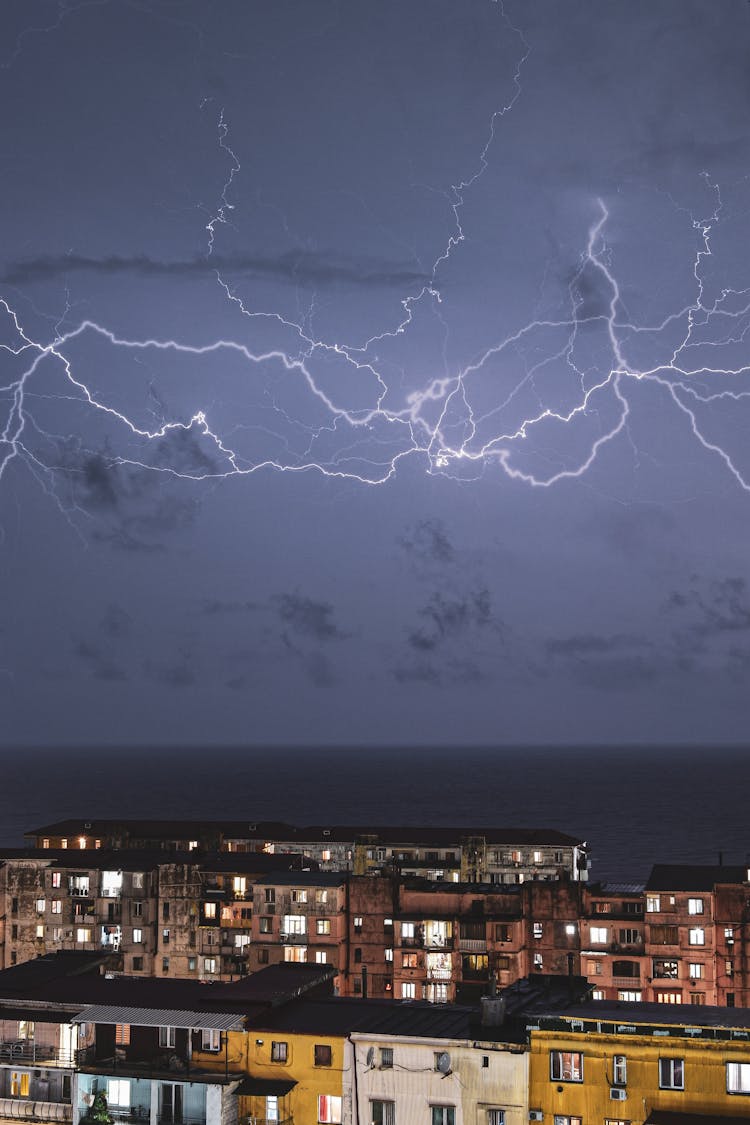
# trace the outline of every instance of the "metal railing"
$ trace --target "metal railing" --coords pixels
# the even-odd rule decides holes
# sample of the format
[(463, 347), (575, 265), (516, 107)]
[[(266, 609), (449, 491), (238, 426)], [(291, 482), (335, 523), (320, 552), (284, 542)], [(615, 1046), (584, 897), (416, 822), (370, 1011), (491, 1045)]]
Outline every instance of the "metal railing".
[(5, 1061), (34, 1063), (38, 1062), (53, 1063), (60, 1065), (73, 1067), (75, 1060), (75, 1054), (68, 1051), (64, 1051), (51, 1045), (38, 1044), (31, 1040), (16, 1040), (0, 1043), (0, 1063)]
[(487, 943), (486, 939), (478, 939), (459, 937), (459, 950), (463, 952), (474, 953), (482, 953), (487, 951)]

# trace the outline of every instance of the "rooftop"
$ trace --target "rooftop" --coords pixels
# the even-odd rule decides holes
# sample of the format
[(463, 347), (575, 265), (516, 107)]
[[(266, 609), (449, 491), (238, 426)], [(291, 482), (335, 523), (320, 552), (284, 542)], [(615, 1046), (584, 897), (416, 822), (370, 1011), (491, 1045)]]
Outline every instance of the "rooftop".
[(731, 884), (748, 882), (748, 867), (731, 865), (660, 865), (653, 866), (646, 888), (647, 891), (710, 891), (718, 884)]
[(693, 1034), (699, 1029), (750, 1029), (750, 1008), (733, 1008), (679, 1004), (644, 1003), (591, 1000), (564, 1007), (559, 1010), (539, 1010), (540, 1023), (580, 1023), (580, 1030), (610, 1035), (611, 1029), (605, 1030), (606, 1025), (613, 1025), (619, 1028), (635, 1027), (688, 1029), (686, 1034)]
[(83, 871), (89, 870), (146, 871), (167, 864), (179, 864), (209, 872), (222, 872), (252, 874), (293, 870), (305, 871), (319, 867), (317, 861), (294, 852), (286, 853), (203, 851), (183, 851), (159, 848), (107, 849), (15, 848), (0, 848), (0, 861), (42, 862), (50, 866)]
[(259, 840), (273, 842), (349, 842), (371, 836), (378, 843), (457, 845), (463, 838), (478, 837), (495, 844), (557, 845), (566, 846), (584, 845), (584, 841), (554, 829), (542, 828), (497, 828), (406, 826), (352, 826), (330, 825), (296, 826), (280, 822), (247, 821), (141, 820), (114, 819), (92, 820), (82, 818), (64, 820), (36, 828), (26, 833), (26, 837), (64, 837), (121, 835), (138, 840), (201, 840), (207, 837), (221, 837), (226, 840)]
[(5, 1002), (16, 1007), (25, 1003), (68, 1007), (79, 1011), (87, 1005), (127, 1006), (132, 1008), (255, 1014), (267, 1007), (273, 1008), (315, 989), (330, 990), (335, 970), (330, 966), (287, 963), (270, 966), (236, 982), (207, 984), (199, 981), (105, 976), (102, 971), (107, 959), (101, 954), (65, 951), (47, 955), (0, 972), (0, 1006)]

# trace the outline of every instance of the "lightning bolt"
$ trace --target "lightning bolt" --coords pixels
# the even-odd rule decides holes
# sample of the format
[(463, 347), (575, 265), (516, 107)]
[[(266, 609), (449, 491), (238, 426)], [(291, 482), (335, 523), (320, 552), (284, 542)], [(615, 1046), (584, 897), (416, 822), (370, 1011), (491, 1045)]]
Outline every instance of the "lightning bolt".
[[(710, 408), (750, 398), (740, 381), (750, 367), (694, 364), (690, 356), (742, 342), (750, 326), (750, 291), (724, 290), (713, 302), (706, 298), (705, 266), (713, 254), (711, 236), (723, 217), (720, 187), (704, 175), (715, 204), (708, 218), (689, 218), (696, 245), (692, 271), (693, 300), (654, 324), (633, 323), (625, 308), (607, 234), (611, 213), (604, 199), (594, 201), (591, 225), (560, 316), (524, 323), (459, 369), (450, 370), (446, 347), (449, 326), (441, 311), (443, 271), (466, 241), (462, 218), (472, 191), (488, 167), (503, 121), (522, 96), (522, 72), (531, 50), (521, 30), (510, 23), (501, 1), (493, 0), (519, 48), (510, 97), (492, 112), (485, 141), (472, 171), (446, 192), (453, 226), (428, 270), (429, 280), (416, 292), (402, 297), (400, 318), (364, 339), (347, 341), (318, 338), (313, 332), (315, 301), (297, 322), (277, 310), (249, 308), (217, 267), (215, 281), (243, 330), (237, 337), (192, 342), (155, 336), (134, 338), (88, 318), (68, 328), (69, 306), (45, 339), (31, 333), (9, 296), (0, 296), (0, 348), (10, 373), (0, 387), (0, 482), (14, 463), (24, 464), (69, 518), (82, 510), (59, 495), (57, 480), (73, 471), (59, 455), (65, 437), (45, 429), (35, 417), (38, 403), (64, 404), (94, 417), (125, 446), (106, 456), (106, 462), (193, 481), (252, 475), (264, 470), (286, 473), (314, 472), (367, 485), (384, 485), (406, 459), (420, 458), (428, 472), (466, 479), (495, 468), (510, 481), (541, 489), (586, 475), (605, 448), (629, 433), (633, 396), (652, 393), (668, 399), (703, 452), (718, 459), (741, 489), (750, 492), (750, 481), (725, 445), (709, 433)], [(165, 421), (162, 403), (148, 426), (118, 405), (116, 397), (83, 373), (75, 352), (94, 344), (134, 358), (169, 356), (189, 364), (239, 363), (257, 400), (249, 422), (239, 417), (228, 430), (216, 422), (209, 402)], [(395, 386), (379, 353), (408, 336), (422, 310), (436, 317), (443, 331), (443, 371), (415, 390)], [(222, 108), (218, 120), (218, 149), (230, 166), (214, 212), (206, 224), (205, 262), (211, 265), (219, 227), (231, 227), (232, 193), (243, 170)], [(194, 468), (170, 459), (170, 441), (188, 435), (203, 452)], [(632, 361), (633, 341), (648, 339), (664, 360), (645, 367)], [(246, 340), (260, 324), (278, 334), (277, 346), (254, 346)], [(572, 435), (576, 454), (553, 451), (560, 435)], [(81, 5), (60, 4), (56, 26)], [(679, 333), (669, 355), (664, 342)], [(253, 444), (274, 451), (254, 455)], [(23, 32), (12, 58), (22, 49)]]

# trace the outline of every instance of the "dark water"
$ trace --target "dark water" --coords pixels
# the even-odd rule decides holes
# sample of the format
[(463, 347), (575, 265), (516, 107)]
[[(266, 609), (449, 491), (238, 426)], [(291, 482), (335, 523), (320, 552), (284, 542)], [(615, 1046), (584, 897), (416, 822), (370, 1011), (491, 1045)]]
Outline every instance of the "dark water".
[(750, 792), (750, 749), (604, 749), (440, 750), (408, 749), (204, 750), (0, 751), (0, 845), (21, 845), (24, 830), (67, 817), (279, 819), (294, 823), (446, 824), (471, 827), (494, 826), (553, 827), (588, 840), (594, 879), (644, 881), (653, 862), (717, 863), (720, 849), (726, 863), (743, 863), (750, 850), (748, 803)]

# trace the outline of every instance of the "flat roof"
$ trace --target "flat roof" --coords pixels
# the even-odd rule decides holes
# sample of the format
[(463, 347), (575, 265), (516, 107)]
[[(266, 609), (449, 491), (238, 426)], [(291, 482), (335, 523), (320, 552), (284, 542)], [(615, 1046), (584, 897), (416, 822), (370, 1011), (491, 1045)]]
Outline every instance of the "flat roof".
[(38, 848), (0, 848), (0, 861), (40, 862), (52, 867), (77, 870), (149, 871), (168, 864), (188, 866), (205, 872), (250, 874), (276, 872), (282, 874), (293, 869), (302, 873), (319, 868), (318, 861), (295, 852), (262, 852), (190, 851), (158, 848), (84, 849)]
[[(603, 1026), (621, 1028), (641, 1026), (698, 1029), (703, 1028), (750, 1029), (750, 1008), (732, 1008), (713, 1006), (596, 1000), (589, 1000), (585, 1002), (563, 1007), (556, 1011), (539, 1009), (539, 1019), (545, 1021), (563, 1021), (568, 1027), (572, 1023), (581, 1025), (579, 1029), (589, 1032), (612, 1033), (603, 1030)], [(743, 1039), (750, 1039), (749, 1035), (742, 1035)]]
[(730, 865), (668, 865), (660, 864), (654, 866), (646, 886), (646, 891), (710, 891), (718, 884), (748, 883), (748, 866)]
[(165, 1009), (196, 1012), (249, 1012), (284, 1003), (310, 990), (327, 985), (335, 977), (333, 966), (284, 963), (269, 966), (235, 982), (209, 984), (194, 980), (123, 977), (106, 977), (100, 970), (108, 959), (100, 954), (61, 952), (38, 958), (0, 972), (0, 997), (16, 1005), (44, 1003), (51, 1008), (61, 1004), (78, 1006), (78, 1011), (88, 1005), (125, 1006), (143, 1009)]
[(568, 835), (555, 829), (541, 828), (494, 827), (488, 828), (461, 827), (336, 825), (295, 826), (282, 822), (252, 821), (180, 820), (172, 821), (116, 819), (65, 819), (33, 829), (25, 836), (101, 836), (117, 832), (143, 839), (197, 839), (208, 834), (221, 835), (225, 839), (253, 839), (283, 842), (348, 842), (374, 836), (376, 843), (458, 845), (463, 838), (480, 837), (491, 843), (579, 846), (585, 843), (581, 838)]

